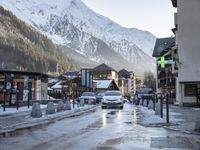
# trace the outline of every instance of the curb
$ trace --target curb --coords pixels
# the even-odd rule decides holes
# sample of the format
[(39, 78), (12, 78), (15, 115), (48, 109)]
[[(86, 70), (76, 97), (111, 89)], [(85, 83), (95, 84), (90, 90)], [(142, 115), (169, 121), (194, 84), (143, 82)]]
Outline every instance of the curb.
[(164, 126), (163, 128), (173, 131), (174, 131), (186, 134), (199, 135), (200, 135), (200, 132), (192, 131), (184, 130), (171, 128), (171, 127)]
[(169, 130), (178, 132), (186, 134), (199, 135), (200, 135), (200, 132), (195, 131), (191, 131), (178, 129), (173, 128), (173, 126), (177, 126), (180, 124), (173, 123), (175, 124), (172, 123), (171, 125), (166, 123), (159, 123), (155, 124), (157, 123), (153, 124), (144, 124), (139, 122), (138, 124), (144, 127), (156, 127), (163, 128)]
[(92, 106), (94, 107), (79, 109), (81, 108), (74, 110), (74, 111), (67, 114), (61, 114), (58, 116), (50, 116), (50, 114), (48, 118), (36, 118), (36, 119), (31, 121), (25, 122), (12, 126), (9, 127), (0, 131), (0, 138), (14, 135), (18, 132), (22, 130), (31, 129), (46, 125), (53, 123), (57, 121), (62, 120), (66, 118), (74, 117), (79, 116), (86, 113), (95, 112), (98, 106)]

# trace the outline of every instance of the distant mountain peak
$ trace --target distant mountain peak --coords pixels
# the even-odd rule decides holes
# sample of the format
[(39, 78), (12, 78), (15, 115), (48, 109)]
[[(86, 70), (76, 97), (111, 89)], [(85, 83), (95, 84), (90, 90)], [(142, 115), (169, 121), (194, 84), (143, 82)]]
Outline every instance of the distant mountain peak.
[[(103, 62), (102, 61), (111, 63), (113, 61), (107, 59), (101, 48), (100, 50), (101, 45), (107, 45), (107, 50), (111, 51), (115, 53), (117, 58), (120, 56), (125, 60), (131, 64), (133, 70), (141, 69), (141, 65), (143, 70), (149, 68), (153, 70), (155, 65), (152, 57), (151, 56), (153, 49), (155, 43), (156, 37), (147, 31), (142, 31), (135, 28), (129, 28), (123, 27), (108, 18), (98, 14), (89, 8), (80, 0), (44, 0), (40, 1), (36, 0), (1, 0), (0, 4), (7, 9), (11, 10), (14, 14), (26, 22), (30, 24), (39, 30), (53, 40), (57, 44), (61, 45), (66, 46), (77, 52), (85, 57), (87, 57), (92, 61), (99, 63)], [(147, 62), (152, 65), (146, 67)], [(124, 66), (125, 69), (128, 66)], [(87, 55), (90, 54), (91, 56)]]

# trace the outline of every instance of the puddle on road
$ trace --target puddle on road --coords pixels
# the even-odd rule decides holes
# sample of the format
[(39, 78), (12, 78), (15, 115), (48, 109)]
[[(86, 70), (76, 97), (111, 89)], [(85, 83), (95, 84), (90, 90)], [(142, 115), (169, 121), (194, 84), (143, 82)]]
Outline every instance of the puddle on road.
[(91, 149), (93, 150), (117, 150), (117, 149), (111, 146), (99, 146), (97, 147)]
[(103, 145), (110, 145), (121, 144), (123, 142), (123, 138), (121, 137), (119, 138), (110, 139), (106, 141), (105, 141)]
[(123, 122), (126, 124), (133, 124), (133, 122)]
[(117, 115), (115, 114), (119, 111), (111, 111), (106, 114), (113, 115)]
[(107, 140), (103, 143), (98, 146), (97, 146), (91, 149), (94, 150), (119, 150), (115, 148), (114, 145), (117, 145), (122, 143), (123, 142), (123, 138), (121, 137), (118, 138), (110, 139)]

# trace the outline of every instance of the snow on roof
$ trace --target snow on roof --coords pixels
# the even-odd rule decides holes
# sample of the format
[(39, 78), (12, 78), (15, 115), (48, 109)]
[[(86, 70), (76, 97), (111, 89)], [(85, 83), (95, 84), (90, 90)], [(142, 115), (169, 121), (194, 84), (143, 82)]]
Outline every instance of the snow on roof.
[(61, 89), (62, 88), (61, 81), (58, 82), (50, 88), (54, 89)]
[(96, 83), (97, 81), (97, 89), (104, 89), (108, 88), (112, 81), (113, 80), (95, 80)]
[(58, 79), (49, 79), (48, 82), (48, 83), (52, 84), (50, 83), (54, 83), (58, 81)]
[(167, 50), (168, 51), (167, 49), (175, 45), (175, 38), (173, 37), (168, 37), (166, 38), (161, 38), (157, 39), (155, 45), (153, 53), (153, 55), (151, 56), (155, 57), (159, 57), (161, 56), (163, 51)]
[(53, 89), (49, 87), (48, 86), (48, 91), (51, 91)]

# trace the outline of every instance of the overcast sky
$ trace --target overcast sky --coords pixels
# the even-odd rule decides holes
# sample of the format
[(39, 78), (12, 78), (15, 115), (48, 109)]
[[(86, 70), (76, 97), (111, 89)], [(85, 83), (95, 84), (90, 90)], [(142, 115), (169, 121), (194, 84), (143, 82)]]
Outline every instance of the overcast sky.
[(172, 7), (171, 0), (82, 0), (87, 6), (96, 12), (111, 19), (112, 20), (123, 26), (131, 28), (134, 27), (142, 30), (146, 30), (149, 31), (159, 38), (165, 37), (173, 35), (174, 34), (170, 31), (174, 26), (174, 21), (173, 16), (175, 9)]

